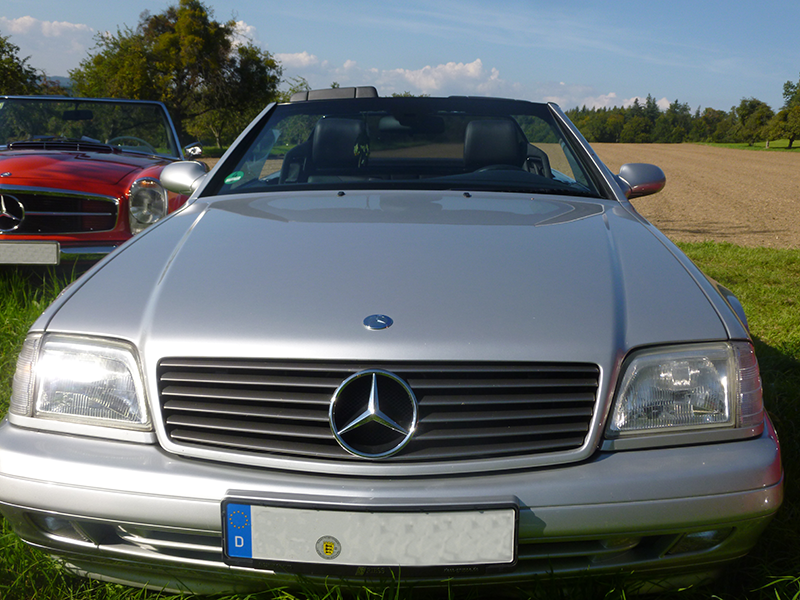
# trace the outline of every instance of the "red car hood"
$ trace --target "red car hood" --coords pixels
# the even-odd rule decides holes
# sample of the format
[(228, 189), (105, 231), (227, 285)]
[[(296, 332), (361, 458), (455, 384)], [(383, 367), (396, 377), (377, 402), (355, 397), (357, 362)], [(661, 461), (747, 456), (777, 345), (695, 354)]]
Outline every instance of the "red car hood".
[(78, 189), (89, 191), (93, 188), (105, 188), (119, 185), (121, 181), (132, 174), (152, 165), (165, 164), (167, 161), (147, 156), (138, 156), (127, 154), (105, 154), (81, 152), (43, 151), (13, 151), (0, 153), (0, 183), (11, 185), (65, 189)]

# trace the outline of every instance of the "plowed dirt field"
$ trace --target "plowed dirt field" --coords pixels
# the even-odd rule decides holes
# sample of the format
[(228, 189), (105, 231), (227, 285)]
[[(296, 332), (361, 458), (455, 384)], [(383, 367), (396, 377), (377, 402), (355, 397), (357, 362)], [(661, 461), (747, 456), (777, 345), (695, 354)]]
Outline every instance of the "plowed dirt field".
[(658, 194), (632, 200), (638, 211), (674, 241), (696, 241), (711, 240), (755, 247), (800, 248), (800, 152), (778, 151), (764, 152), (730, 149), (687, 144), (592, 144), (598, 154), (615, 174), (623, 163), (642, 162), (656, 164), (664, 170), (667, 180), (664, 190)]

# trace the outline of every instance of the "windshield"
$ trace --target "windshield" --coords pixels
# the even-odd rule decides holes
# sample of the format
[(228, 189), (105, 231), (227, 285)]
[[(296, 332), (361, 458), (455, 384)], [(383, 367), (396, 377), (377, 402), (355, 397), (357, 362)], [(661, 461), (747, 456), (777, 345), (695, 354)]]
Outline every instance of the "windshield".
[(56, 146), (57, 142), (95, 144), (105, 146), (107, 150), (132, 152), (178, 158), (180, 154), (171, 123), (163, 105), (156, 103), (121, 101), (96, 101), (80, 99), (23, 97), (19, 98), (0, 98), (0, 145), (15, 149), (42, 149), (53, 148), (70, 149), (63, 144)]
[(479, 98), (379, 98), (299, 102), (277, 106), (238, 144), (203, 192), (203, 196), (261, 191), (303, 189), (431, 189), (484, 190), (600, 197), (586, 156), (558, 126), (548, 105), (527, 102)]

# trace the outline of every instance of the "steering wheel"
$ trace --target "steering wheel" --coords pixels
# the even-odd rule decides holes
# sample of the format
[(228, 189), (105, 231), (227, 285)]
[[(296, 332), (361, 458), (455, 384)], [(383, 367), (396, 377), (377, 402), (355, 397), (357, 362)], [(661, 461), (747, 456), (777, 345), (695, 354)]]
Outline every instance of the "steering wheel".
[(116, 144), (117, 146), (125, 145), (118, 142), (125, 140), (131, 140), (136, 142), (135, 146), (143, 146), (152, 154), (157, 154), (156, 150), (146, 141), (140, 138), (132, 136), (119, 136), (108, 140), (106, 143), (110, 145)]

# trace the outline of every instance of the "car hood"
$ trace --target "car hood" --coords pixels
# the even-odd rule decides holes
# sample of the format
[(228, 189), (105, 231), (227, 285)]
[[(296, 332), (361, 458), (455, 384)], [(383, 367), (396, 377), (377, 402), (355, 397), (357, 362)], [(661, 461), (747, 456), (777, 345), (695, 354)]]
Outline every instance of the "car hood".
[(48, 187), (63, 189), (87, 190), (87, 186), (115, 186), (132, 174), (154, 164), (167, 164), (165, 160), (144, 156), (110, 153), (20, 150), (0, 152), (0, 172), (7, 173), (2, 180), (2, 184), (35, 187)]
[[(503, 194), (437, 193), (296, 193), (231, 197), (206, 204), (201, 199), (131, 241), (76, 285), (69, 299), (51, 310), (49, 329), (119, 337), (134, 342), (149, 362), (163, 356), (274, 357), (304, 359), (414, 360), (584, 361), (613, 365), (632, 347), (663, 343), (727, 338), (724, 324), (692, 276), (650, 229), (618, 203)], [(373, 314), (389, 315), (395, 323), (383, 331), (366, 330), (363, 320)]]

